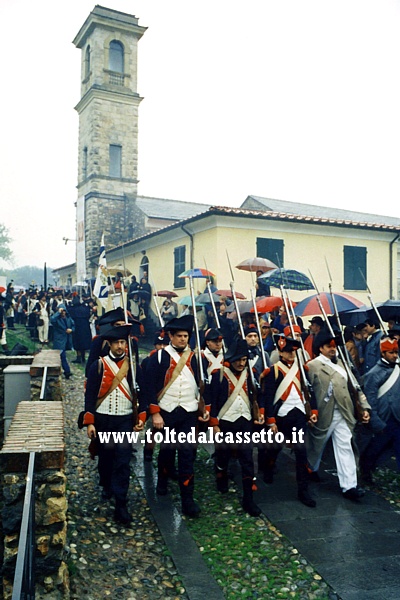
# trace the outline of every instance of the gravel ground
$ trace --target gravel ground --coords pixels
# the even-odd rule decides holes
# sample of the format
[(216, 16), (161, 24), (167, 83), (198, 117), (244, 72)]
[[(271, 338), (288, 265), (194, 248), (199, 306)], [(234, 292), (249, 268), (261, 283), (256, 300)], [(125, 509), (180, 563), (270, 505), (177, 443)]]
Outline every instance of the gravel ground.
[(67, 562), (69, 567), (72, 599), (100, 600), (109, 597), (116, 600), (153, 600), (169, 598), (187, 598), (184, 588), (138, 483), (132, 473), (129, 495), (129, 506), (134, 519), (130, 529), (113, 522), (113, 504), (100, 501), (96, 462), (89, 458), (86, 430), (79, 430), (76, 425), (78, 415), (83, 406), (83, 369), (72, 364), (73, 378), (64, 382), (65, 406), (66, 458), (66, 472), (68, 484), (68, 535)]

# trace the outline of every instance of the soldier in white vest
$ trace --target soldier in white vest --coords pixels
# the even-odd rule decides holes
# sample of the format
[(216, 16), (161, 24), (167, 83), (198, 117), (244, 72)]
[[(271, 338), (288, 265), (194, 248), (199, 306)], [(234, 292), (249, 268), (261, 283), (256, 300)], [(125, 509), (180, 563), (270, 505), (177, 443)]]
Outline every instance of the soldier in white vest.
[[(254, 469), (253, 460), (253, 446), (251, 436), (253, 431), (252, 398), (253, 391), (248, 366), (248, 353), (247, 342), (241, 339), (237, 339), (232, 342), (226, 355), (226, 359), (221, 378), (218, 370), (212, 374), (210, 386), (211, 414), (210, 423), (213, 427), (214, 434), (220, 434), (221, 440), (215, 444), (216, 480), (218, 492), (223, 493), (228, 492), (228, 465), (233, 450), (235, 450), (242, 470), (243, 499), (242, 504), (244, 510), (252, 516), (259, 516), (261, 512), (260, 508), (253, 502)], [(259, 410), (263, 416), (263, 407)]]
[[(195, 432), (198, 421), (199, 395), (198, 365), (196, 356), (189, 346), (189, 341), (194, 323), (193, 315), (186, 316), (172, 319), (165, 327), (170, 339), (170, 344), (151, 356), (146, 367), (146, 380), (145, 391), (147, 398), (148, 411), (151, 415), (153, 429), (163, 432), (165, 438), (161, 441), (158, 459), (158, 477), (156, 491), (158, 495), (167, 495), (168, 476), (174, 470), (175, 446), (178, 452), (178, 477), (181, 496), (183, 514), (192, 517), (197, 517), (201, 510), (193, 498), (194, 486), (194, 461), (196, 453), (196, 439)], [(180, 442), (178, 437), (185, 437), (185, 441)], [(176, 437), (176, 444), (172, 438), (173, 433)]]

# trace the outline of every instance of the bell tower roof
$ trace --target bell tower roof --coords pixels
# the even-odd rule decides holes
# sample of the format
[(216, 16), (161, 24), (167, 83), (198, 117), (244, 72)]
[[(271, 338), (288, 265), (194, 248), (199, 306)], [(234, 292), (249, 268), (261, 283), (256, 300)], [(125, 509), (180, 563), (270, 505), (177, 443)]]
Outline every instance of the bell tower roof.
[(91, 34), (95, 28), (100, 26), (111, 31), (116, 27), (121, 31), (135, 35), (139, 40), (148, 28), (139, 26), (138, 22), (138, 18), (132, 15), (97, 5), (89, 15), (75, 37), (73, 42), (76, 47), (81, 49), (85, 44), (87, 39)]

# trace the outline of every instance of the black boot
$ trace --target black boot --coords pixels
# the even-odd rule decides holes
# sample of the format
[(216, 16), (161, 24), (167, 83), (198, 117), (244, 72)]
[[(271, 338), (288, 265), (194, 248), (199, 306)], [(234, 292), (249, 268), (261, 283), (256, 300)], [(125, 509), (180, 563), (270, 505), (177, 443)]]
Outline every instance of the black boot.
[(110, 487), (108, 487), (104, 486), (102, 492), (101, 497), (102, 501), (107, 501), (111, 499), (113, 495)]
[(310, 495), (307, 488), (302, 487), (298, 487), (298, 498), (305, 506), (312, 507), (312, 508), (316, 507), (316, 502)]
[(309, 476), (308, 471), (306, 465), (296, 464), (296, 476), (298, 488), (298, 498), (304, 505), (312, 508), (316, 507), (316, 502), (310, 495), (308, 491), (308, 480)]
[(168, 491), (168, 474), (166, 468), (160, 468), (159, 466), (158, 472), (158, 476), (156, 490), (157, 495), (163, 496), (167, 495)]
[(269, 458), (266, 452), (265, 455), (265, 460), (263, 466), (262, 464), (263, 477), (264, 483), (272, 483), (274, 482), (274, 478), (275, 460), (270, 457)]
[(193, 496), (194, 488), (194, 476), (192, 475), (180, 479), (179, 484), (181, 496), (182, 508), (182, 513), (187, 516), (195, 518), (199, 516), (200, 512), (200, 508), (194, 500)]
[(132, 522), (132, 518), (127, 509), (126, 502), (118, 501), (117, 499), (114, 516), (115, 521), (116, 521), (124, 525), (128, 525)]
[(153, 457), (153, 450), (151, 447), (147, 447), (145, 446), (143, 453), (143, 457), (144, 461), (149, 462), (151, 462)]
[(243, 494), (242, 507), (250, 516), (257, 517), (261, 514), (261, 509), (257, 506), (253, 500), (253, 488), (252, 490), (253, 483), (253, 479), (249, 477), (244, 479), (243, 479), (242, 483), (243, 487)]
[(229, 488), (228, 475), (226, 470), (222, 470), (217, 467), (216, 470), (216, 479), (217, 489), (220, 493), (224, 494), (227, 493)]

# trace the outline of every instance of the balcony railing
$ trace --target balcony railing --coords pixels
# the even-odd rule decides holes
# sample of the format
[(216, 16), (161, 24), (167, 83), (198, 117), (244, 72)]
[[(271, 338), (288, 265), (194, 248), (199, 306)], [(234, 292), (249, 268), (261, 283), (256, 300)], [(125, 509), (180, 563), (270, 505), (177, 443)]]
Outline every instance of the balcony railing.
[(109, 72), (109, 83), (110, 85), (119, 86), (124, 86), (124, 78), (125, 78), (124, 74), (113, 72)]

